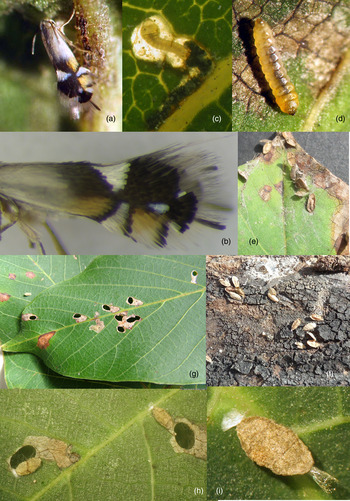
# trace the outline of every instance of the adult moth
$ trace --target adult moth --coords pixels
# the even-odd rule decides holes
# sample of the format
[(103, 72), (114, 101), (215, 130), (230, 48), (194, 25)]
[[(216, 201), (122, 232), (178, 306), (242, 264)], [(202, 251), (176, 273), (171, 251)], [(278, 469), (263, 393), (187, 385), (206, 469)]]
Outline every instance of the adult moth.
[[(93, 93), (94, 77), (89, 69), (79, 65), (79, 64), (67, 42), (68, 40), (63, 31), (64, 26), (68, 24), (76, 13), (73, 11), (72, 15), (66, 23), (60, 25), (49, 19), (42, 20), (40, 23), (40, 32), (44, 46), (56, 73), (57, 79), (57, 89), (63, 103), (68, 105), (73, 119), (79, 119), (82, 105), (88, 102), (98, 110), (101, 109), (91, 100)], [(33, 48), (32, 52), (34, 52), (34, 39), (33, 42)]]
[[(0, 235), (10, 227), (16, 224), (26, 235), (31, 246), (37, 248), (39, 252), (45, 253), (40, 232), (36, 226), (41, 223), (51, 232), (49, 217), (58, 215), (79, 216), (98, 222), (112, 232), (119, 232), (135, 241), (150, 246), (161, 248), (167, 246), (169, 240), (189, 231), (194, 225), (199, 229), (204, 226), (213, 230), (224, 230), (223, 212), (230, 209), (222, 203), (222, 189), (216, 160), (210, 154), (198, 147), (190, 152), (185, 148), (171, 147), (121, 162), (106, 165), (83, 161), (77, 162), (48, 163), (44, 162), (30, 163), (0, 163), (0, 207), (2, 215), (8, 221), (0, 226)], [(116, 253), (115, 249), (105, 249), (105, 253)], [(64, 253), (62, 246), (58, 251)]]

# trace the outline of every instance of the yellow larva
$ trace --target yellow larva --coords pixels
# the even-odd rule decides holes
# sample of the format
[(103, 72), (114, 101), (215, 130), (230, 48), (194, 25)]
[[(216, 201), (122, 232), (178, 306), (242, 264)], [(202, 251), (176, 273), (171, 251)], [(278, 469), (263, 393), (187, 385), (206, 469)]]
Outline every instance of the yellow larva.
[(153, 47), (162, 51), (167, 52), (172, 52), (177, 55), (180, 59), (186, 60), (189, 54), (189, 50), (174, 40), (170, 40), (165, 38), (162, 38), (159, 26), (155, 20), (158, 18), (152, 17), (147, 19), (142, 23), (141, 28), (141, 35), (146, 42)]
[(259, 17), (255, 22), (253, 32), (257, 53), (262, 70), (275, 98), (276, 103), (283, 112), (292, 115), (296, 113), (299, 103), (299, 99), (294, 87), (289, 78), (282, 62), (281, 57), (277, 49), (273, 33), (269, 25)]

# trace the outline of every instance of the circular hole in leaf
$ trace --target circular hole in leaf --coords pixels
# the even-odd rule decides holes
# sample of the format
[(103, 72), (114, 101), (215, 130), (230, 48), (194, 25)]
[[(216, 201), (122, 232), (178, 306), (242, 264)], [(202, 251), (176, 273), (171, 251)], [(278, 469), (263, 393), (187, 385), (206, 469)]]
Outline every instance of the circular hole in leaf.
[(102, 309), (105, 311), (110, 311), (111, 309), (109, 305), (105, 304), (103, 306), (102, 304)]
[(117, 327), (118, 332), (122, 332), (121, 333), (125, 332), (125, 328), (120, 326)]
[(185, 449), (190, 449), (194, 446), (195, 440), (195, 435), (192, 429), (185, 423), (180, 422), (175, 425), (174, 430), (176, 435), (175, 438), (179, 446)]
[(26, 445), (17, 450), (13, 455), (10, 460), (10, 464), (11, 468), (16, 469), (18, 465), (27, 460), (36, 456), (36, 450), (33, 446), (29, 445)]
[(198, 276), (198, 272), (195, 270), (194, 269), (191, 273), (191, 275), (195, 277)]
[(128, 304), (133, 304), (134, 300), (134, 298), (132, 297), (128, 297), (126, 301)]

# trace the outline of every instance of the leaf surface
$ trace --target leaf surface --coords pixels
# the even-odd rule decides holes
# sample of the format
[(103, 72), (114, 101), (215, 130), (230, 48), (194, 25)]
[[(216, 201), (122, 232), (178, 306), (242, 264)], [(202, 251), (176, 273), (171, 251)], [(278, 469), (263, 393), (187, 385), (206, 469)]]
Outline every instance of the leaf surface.
[[(169, 118), (165, 116), (159, 131), (197, 130), (216, 131), (231, 130), (231, 117), (232, 51), (231, 40), (232, 18), (232, 3), (228, 0), (222, 2), (195, 0), (189, 8), (187, 3), (180, 0), (169, 2), (165, 0), (151, 0), (146, 3), (142, 0), (129, 0), (123, 3), (123, 86), (124, 130), (135, 130), (140, 131), (153, 129), (152, 123), (157, 123), (159, 112), (169, 96), (173, 96)], [(201, 77), (200, 86), (194, 86), (195, 79), (190, 80), (186, 92), (179, 84), (188, 73), (164, 63), (140, 60), (133, 54), (131, 38), (134, 30), (143, 20), (155, 15), (160, 16), (172, 24), (174, 31), (178, 36), (193, 40), (208, 52), (213, 62), (213, 67), (209, 74)]]
[[(0, 304), (0, 341), (4, 343), (14, 338), (18, 333), (21, 327), (21, 315), (24, 308), (40, 293), (50, 287), (74, 276), (84, 270), (95, 256), (0, 256), (0, 291), (6, 291), (11, 297), (9, 301)], [(76, 386), (76, 382), (61, 376), (48, 369), (43, 362), (35, 356), (28, 353), (5, 353), (5, 378), (8, 388), (20, 387), (25, 388), (47, 388)]]
[[(222, 488), (222, 499), (348, 499), (350, 492), (350, 481), (348, 448), (350, 428), (350, 393), (348, 388), (324, 388), (320, 387), (300, 388), (277, 387), (267, 388), (234, 388), (210, 388), (208, 404), (208, 475), (209, 497), (216, 500), (215, 489)], [(330, 474), (338, 479), (336, 490), (330, 495), (321, 490), (309, 475), (283, 476), (276, 475), (266, 468), (260, 467), (246, 455), (241, 446), (234, 427), (224, 433), (221, 428), (222, 417), (233, 408), (247, 416), (264, 416), (292, 429), (298, 435), (311, 451), (317, 467)]]
[[(52, 500), (71, 501), (82, 501), (88, 499), (119, 499), (160, 500), (197, 499), (194, 493), (195, 488), (202, 488), (205, 496), (206, 480), (206, 462), (186, 453), (176, 453), (170, 444), (171, 434), (152, 417), (149, 408), (151, 404), (165, 409), (174, 418), (185, 418), (197, 425), (205, 425), (206, 391), (154, 390), (72, 390), (32, 391), (0, 391), (1, 423), (2, 437), (0, 479), (0, 498), (9, 501), (21, 499), (47, 501)], [(27, 436), (47, 436), (72, 445), (72, 451), (80, 455), (80, 460), (70, 467), (60, 470), (56, 463), (43, 460), (40, 468), (35, 473), (15, 479), (8, 466), (7, 460), (23, 443)]]
[[(49, 368), (62, 375), (76, 378), (109, 381), (145, 381), (160, 384), (199, 384), (205, 381), (204, 363), (205, 341), (205, 317), (204, 313), (205, 271), (204, 256), (173, 256), (166, 258), (155, 256), (103, 256), (97, 258), (78, 276), (48, 289), (35, 298), (22, 313), (21, 329), (18, 335), (2, 347), (4, 351), (32, 353), (40, 357)], [(121, 324), (119, 316), (132, 318), (133, 314), (140, 318), (136, 321), (131, 320), (132, 328), (125, 327), (124, 332), (117, 331)], [(142, 305), (134, 306), (126, 303), (130, 296), (142, 301)], [(191, 283), (191, 270), (198, 271), (198, 284)], [(76, 315), (85, 315), (86, 321), (76, 322)], [(112, 309), (119, 308), (118, 312)]]
[[(272, 146), (254, 159), (238, 168), (239, 174), (238, 188), (239, 192), (239, 225), (238, 248), (240, 254), (251, 255), (257, 254), (292, 255), (315, 254), (348, 254), (349, 188), (347, 184), (335, 176), (300, 147), (290, 134), (292, 144), (280, 133), (264, 147)], [(295, 165), (306, 185), (308, 190), (302, 190), (292, 178)], [(315, 196), (315, 208), (311, 211), (308, 202), (310, 196)]]

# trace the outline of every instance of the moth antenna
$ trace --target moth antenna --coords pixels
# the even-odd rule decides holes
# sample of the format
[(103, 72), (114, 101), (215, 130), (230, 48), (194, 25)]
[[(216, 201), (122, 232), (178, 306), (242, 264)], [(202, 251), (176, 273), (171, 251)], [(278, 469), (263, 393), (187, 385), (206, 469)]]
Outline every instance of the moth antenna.
[(37, 36), (37, 32), (33, 37), (32, 42), (32, 47), (31, 54), (34, 55), (35, 51), (35, 45)]

